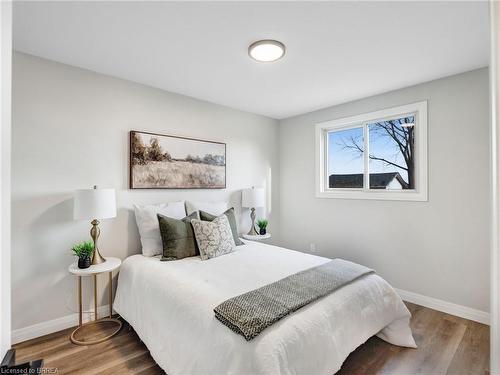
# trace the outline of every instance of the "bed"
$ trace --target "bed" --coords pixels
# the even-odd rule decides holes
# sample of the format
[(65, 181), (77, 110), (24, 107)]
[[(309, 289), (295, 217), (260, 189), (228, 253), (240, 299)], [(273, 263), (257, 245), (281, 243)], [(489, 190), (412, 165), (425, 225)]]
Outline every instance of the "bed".
[(232, 253), (205, 261), (196, 256), (170, 262), (160, 262), (159, 257), (131, 256), (124, 261), (119, 276), (114, 308), (133, 327), (156, 361), (169, 375), (188, 374), (332, 374), (339, 370), (343, 362), (351, 352), (374, 334), (394, 345), (416, 347), (409, 325), (410, 313), (400, 298), (389, 284), (376, 274), (370, 274), (299, 310), (266, 329), (250, 342), (233, 332), (215, 318), (213, 308), (227, 299), (276, 281), (294, 273), (326, 263), (330, 259), (245, 240), (245, 245), (237, 247)]

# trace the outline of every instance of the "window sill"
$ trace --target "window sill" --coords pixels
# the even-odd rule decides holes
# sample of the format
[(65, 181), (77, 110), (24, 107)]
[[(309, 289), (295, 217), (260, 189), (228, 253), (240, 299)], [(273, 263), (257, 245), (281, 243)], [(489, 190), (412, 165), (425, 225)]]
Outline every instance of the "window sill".
[(322, 191), (316, 192), (316, 198), (339, 199), (375, 200), (382, 200), (405, 201), (420, 201), (427, 202), (428, 198), (426, 193), (413, 191), (389, 191), (385, 190), (381, 191), (349, 190), (345, 190), (341, 191), (337, 190), (333, 191), (329, 190), (327, 191)]

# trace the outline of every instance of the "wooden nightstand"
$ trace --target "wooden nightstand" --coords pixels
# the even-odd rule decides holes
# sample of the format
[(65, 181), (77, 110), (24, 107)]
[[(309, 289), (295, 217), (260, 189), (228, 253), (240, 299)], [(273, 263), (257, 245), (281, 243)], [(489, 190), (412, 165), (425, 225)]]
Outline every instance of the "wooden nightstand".
[(264, 235), (253, 235), (243, 234), (242, 237), (247, 240), (258, 241), (271, 238), (271, 234), (269, 233), (268, 233)]
[[(77, 263), (74, 263), (68, 267), (69, 272), (78, 277), (79, 323), (78, 327), (71, 333), (70, 340), (77, 345), (93, 345), (105, 341), (119, 332), (122, 326), (122, 322), (118, 319), (112, 318), (112, 283), (113, 271), (119, 268), (121, 264), (120, 258), (106, 257), (106, 261), (96, 265), (92, 265), (88, 268), (84, 269), (79, 269)], [(82, 277), (92, 276), (94, 284), (94, 321), (83, 324), (82, 321)], [(109, 317), (98, 319), (97, 292), (97, 275), (101, 273), (109, 273)], [(105, 328), (110, 325), (117, 327), (103, 337), (87, 340), (83, 337), (79, 338), (80, 334), (88, 328), (92, 331), (90, 327), (94, 327), (97, 325), (101, 325)]]

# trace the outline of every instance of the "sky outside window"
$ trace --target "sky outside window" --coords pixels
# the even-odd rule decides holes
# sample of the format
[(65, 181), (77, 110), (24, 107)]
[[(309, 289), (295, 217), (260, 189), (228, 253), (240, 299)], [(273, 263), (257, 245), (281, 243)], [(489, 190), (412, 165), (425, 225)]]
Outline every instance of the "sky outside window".
[[(370, 184), (371, 188), (381, 188), (372, 186), (376, 179), (384, 178), (398, 180), (391, 184), (392, 189), (414, 189), (415, 184), (414, 177), (414, 116), (407, 116), (384, 121), (368, 123), (370, 160), (369, 164), (371, 179)], [(363, 154), (364, 150), (363, 127), (328, 132), (328, 173), (330, 187), (362, 187), (363, 183), (359, 176), (352, 176), (348, 178), (344, 175), (354, 175), (363, 174), (364, 170)], [(335, 186), (331, 184), (335, 181)]]

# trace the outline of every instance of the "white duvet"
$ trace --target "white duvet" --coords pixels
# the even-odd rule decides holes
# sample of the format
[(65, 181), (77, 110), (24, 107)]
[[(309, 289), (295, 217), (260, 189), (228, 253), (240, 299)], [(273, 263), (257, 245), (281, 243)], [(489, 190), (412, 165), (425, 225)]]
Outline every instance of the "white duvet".
[(163, 263), (157, 257), (149, 258), (138, 254), (124, 260), (120, 273), (114, 308), (134, 329), (149, 349), (153, 358), (169, 375), (186, 374), (284, 374), (333, 375), (351, 352), (374, 334), (395, 345), (416, 347), (409, 325), (410, 314), (400, 298), (388, 283), (375, 274), (368, 275), (301, 309), (268, 328), (251, 341), (247, 341), (215, 319), (213, 308), (227, 299), (278, 280), (296, 272), (328, 262), (329, 259), (253, 242), (247, 242), (232, 253), (205, 261), (197, 257)]

